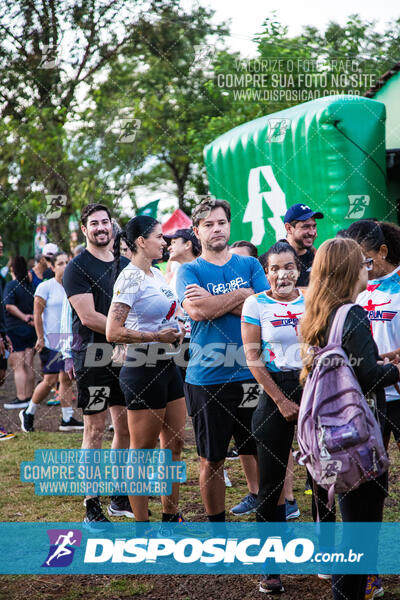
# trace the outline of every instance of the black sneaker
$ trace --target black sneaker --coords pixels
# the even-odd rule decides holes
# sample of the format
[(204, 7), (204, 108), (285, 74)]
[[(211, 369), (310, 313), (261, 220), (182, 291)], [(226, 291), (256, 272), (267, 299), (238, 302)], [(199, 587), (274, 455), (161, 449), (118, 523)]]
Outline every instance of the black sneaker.
[(83, 526), (87, 529), (99, 531), (103, 530), (102, 529), (102, 524), (111, 523), (104, 514), (101, 506), (100, 499), (97, 497), (94, 498), (89, 498), (84, 500), (84, 504), (86, 508), (86, 515), (83, 521)]
[(128, 496), (112, 496), (110, 505), (108, 507), (107, 511), (110, 516), (123, 516), (134, 519), (135, 517), (130, 504)]
[(19, 417), (21, 424), (21, 430), (27, 433), (35, 431), (34, 430), (33, 423), (34, 425), (34, 415), (32, 414), (28, 414), (26, 413), (26, 409), (24, 409), (19, 412)]
[(264, 593), (271, 594), (277, 594), (285, 592), (279, 575), (265, 575), (261, 577), (259, 587), (259, 591)]
[(29, 404), (30, 398), (25, 400), (21, 400), (17, 398), (15, 398), (15, 399), (11, 401), (4, 404), (4, 409), (16, 409), (18, 408), (22, 409), (27, 408)]
[(72, 417), (68, 420), (70, 421), (64, 421), (63, 418), (59, 427), (59, 431), (74, 431), (83, 430), (84, 428), (84, 423), (75, 419), (76, 418)]

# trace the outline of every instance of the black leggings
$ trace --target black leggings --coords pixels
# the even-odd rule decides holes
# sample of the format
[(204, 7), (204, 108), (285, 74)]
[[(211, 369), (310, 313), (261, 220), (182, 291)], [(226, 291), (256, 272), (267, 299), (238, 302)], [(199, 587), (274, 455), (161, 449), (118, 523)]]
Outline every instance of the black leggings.
[[(369, 481), (361, 485), (353, 491), (345, 494), (339, 494), (339, 504), (343, 522), (382, 522), (384, 501), (387, 494), (388, 480), (388, 473), (386, 472), (375, 480)], [(359, 575), (333, 575), (332, 580), (332, 592), (334, 600), (342, 600), (346, 599), (357, 600), (364, 600), (367, 575), (357, 574)], [(376, 550), (378, 550), (378, 540), (376, 540)]]
[[(294, 434), (295, 422), (288, 422), (281, 414), (272, 398), (263, 392), (253, 416), (252, 423), (252, 431), (257, 443), (257, 451), (260, 476), (260, 481), (256, 512), (256, 521), (277, 521), (277, 505), (284, 483), (287, 465)], [(285, 395), (299, 405), (301, 399), (302, 389), (299, 383), (299, 370), (279, 373), (271, 373), (272, 377)]]

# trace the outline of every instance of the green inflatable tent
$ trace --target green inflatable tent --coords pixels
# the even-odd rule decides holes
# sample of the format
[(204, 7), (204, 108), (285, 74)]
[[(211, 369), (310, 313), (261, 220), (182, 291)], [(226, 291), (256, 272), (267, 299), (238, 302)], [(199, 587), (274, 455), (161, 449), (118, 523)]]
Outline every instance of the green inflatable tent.
[(231, 241), (242, 239), (251, 241), (263, 252), (278, 239), (286, 235), (283, 223), (283, 217), (288, 207), (296, 203), (303, 203), (323, 212), (325, 218), (318, 223), (317, 245), (360, 218), (376, 218), (382, 220), (396, 221), (396, 209), (387, 199), (385, 155), (385, 108), (382, 103), (362, 97), (340, 95), (331, 96), (302, 104), (246, 123), (227, 132), (205, 147), (204, 153), (211, 195), (230, 202), (232, 210), (232, 224)]

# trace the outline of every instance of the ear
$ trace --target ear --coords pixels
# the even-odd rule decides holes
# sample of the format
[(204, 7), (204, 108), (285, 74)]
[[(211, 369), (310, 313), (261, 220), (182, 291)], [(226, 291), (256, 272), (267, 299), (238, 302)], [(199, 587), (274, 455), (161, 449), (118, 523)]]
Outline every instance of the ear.
[(145, 244), (145, 238), (142, 236), (138, 236), (135, 241), (137, 247), (139, 247), (143, 249)]
[(195, 234), (196, 238), (200, 240), (198, 227), (193, 226), (193, 231)]
[(388, 252), (388, 248), (386, 244), (383, 244), (380, 246), (379, 253), (382, 259), (387, 259)]
[(287, 233), (291, 233), (292, 227), (290, 224), (291, 223), (285, 223), (284, 225), (287, 232)]

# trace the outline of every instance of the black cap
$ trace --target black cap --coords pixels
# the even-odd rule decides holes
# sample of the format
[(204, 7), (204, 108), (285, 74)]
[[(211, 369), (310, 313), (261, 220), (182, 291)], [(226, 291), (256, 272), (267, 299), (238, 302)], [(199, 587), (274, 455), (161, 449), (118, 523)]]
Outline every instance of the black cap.
[(174, 234), (163, 235), (165, 236), (163, 237), (169, 240), (173, 239), (182, 238), (188, 241), (192, 241), (193, 249), (199, 251), (200, 251), (201, 247), (199, 241), (191, 228), (186, 228), (184, 229), (180, 229), (176, 230)]

